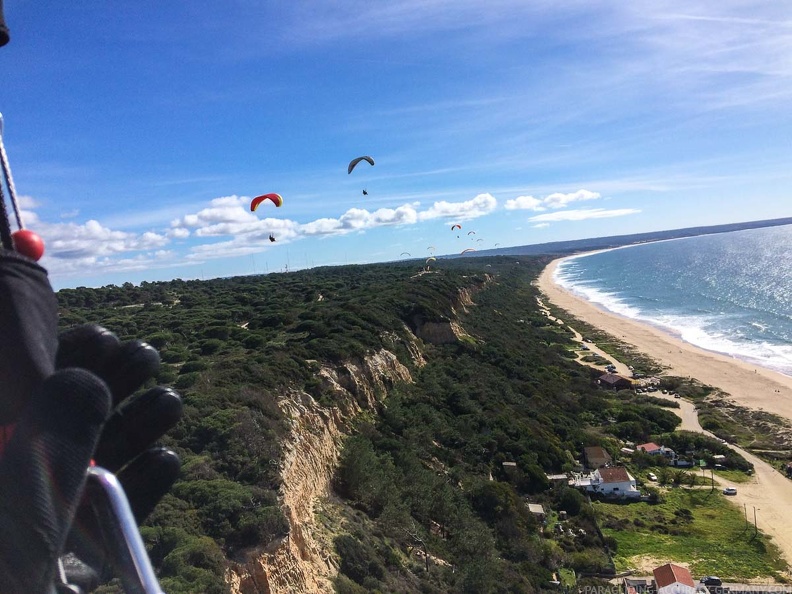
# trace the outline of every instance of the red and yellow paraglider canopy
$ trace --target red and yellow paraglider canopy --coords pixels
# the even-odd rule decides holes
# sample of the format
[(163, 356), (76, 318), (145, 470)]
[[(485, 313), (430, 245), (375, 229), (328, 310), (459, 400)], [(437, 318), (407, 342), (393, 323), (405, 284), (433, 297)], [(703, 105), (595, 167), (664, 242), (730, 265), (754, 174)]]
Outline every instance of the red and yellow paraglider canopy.
[(250, 206), (250, 211), (254, 213), (261, 203), (267, 200), (271, 200), (275, 204), (276, 208), (282, 206), (283, 202), (282, 196), (276, 193), (270, 193), (258, 196), (252, 199)]

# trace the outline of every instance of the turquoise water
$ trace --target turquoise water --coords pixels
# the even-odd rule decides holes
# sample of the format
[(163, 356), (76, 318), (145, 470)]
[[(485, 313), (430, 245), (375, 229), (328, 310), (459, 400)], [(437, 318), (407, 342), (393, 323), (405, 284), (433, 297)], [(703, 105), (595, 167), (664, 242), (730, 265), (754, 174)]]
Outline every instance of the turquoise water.
[(696, 346), (735, 357), (792, 376), (792, 226), (781, 226), (649, 243), (566, 259), (558, 266), (555, 278), (562, 286), (604, 308), (624, 316), (656, 326)]

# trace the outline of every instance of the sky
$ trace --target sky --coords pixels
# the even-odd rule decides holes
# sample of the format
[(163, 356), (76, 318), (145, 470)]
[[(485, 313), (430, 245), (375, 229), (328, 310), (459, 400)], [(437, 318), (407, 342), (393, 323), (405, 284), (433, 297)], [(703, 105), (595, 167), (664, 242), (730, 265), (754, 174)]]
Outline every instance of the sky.
[[(7, 0), (4, 7), (12, 41), (0, 50), (0, 109), (4, 118), (3, 137), (26, 226), (43, 236), (48, 250), (41, 261), (56, 288), (257, 274), (325, 265), (361, 264), (566, 240), (792, 216), (792, 9), (788, 3), (745, 0), (698, 1), (488, 0), (288, 1), (225, 0), (221, 2)], [(268, 201), (251, 213), (251, 198), (272, 191), (284, 197), (280, 209)], [(348, 175), (350, 159), (369, 154), (376, 165), (362, 162)]]

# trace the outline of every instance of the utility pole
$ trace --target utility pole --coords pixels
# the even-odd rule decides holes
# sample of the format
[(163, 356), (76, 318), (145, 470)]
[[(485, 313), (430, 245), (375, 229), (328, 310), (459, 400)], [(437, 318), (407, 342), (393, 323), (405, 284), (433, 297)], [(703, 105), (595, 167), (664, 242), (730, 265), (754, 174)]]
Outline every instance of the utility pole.
[(754, 519), (755, 531), (754, 536), (755, 538), (758, 534), (758, 529), (756, 515), (757, 508), (754, 506), (753, 505), (754, 513)]
[(714, 484), (714, 471), (715, 470), (711, 469), (711, 492), (714, 492), (715, 489)]

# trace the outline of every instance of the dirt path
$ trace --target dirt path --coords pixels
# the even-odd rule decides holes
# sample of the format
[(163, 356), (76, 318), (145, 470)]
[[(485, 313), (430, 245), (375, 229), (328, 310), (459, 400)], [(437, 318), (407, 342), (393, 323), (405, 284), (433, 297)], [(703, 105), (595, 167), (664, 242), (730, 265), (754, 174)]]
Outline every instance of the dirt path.
[[(792, 567), (792, 530), (789, 525), (792, 515), (792, 482), (771, 466), (754, 455), (732, 444), (727, 444), (731, 449), (737, 452), (754, 465), (754, 474), (748, 482), (734, 484), (722, 478), (716, 479), (721, 488), (732, 487), (737, 488), (737, 495), (728, 498), (747, 515), (748, 521), (752, 523), (755, 509), (757, 526), (761, 531), (770, 536), (788, 563)], [(687, 400), (658, 392), (652, 394), (653, 397), (662, 398), (680, 404), (680, 409), (670, 409), (682, 419), (679, 429), (701, 433), (717, 439), (715, 435), (701, 427), (695, 405)], [(618, 373), (629, 377), (631, 374), (627, 366), (599, 349), (595, 344), (586, 343), (591, 352), (595, 352), (613, 361)], [(578, 341), (583, 344), (581, 334), (569, 326)], [(603, 367), (580, 361), (588, 366), (599, 368)]]

